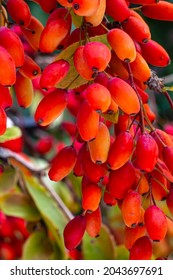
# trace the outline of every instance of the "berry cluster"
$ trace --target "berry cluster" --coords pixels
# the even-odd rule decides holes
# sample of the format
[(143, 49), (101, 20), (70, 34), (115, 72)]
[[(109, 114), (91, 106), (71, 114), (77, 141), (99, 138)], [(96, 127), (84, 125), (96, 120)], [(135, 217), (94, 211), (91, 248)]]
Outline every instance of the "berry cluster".
[(0, 260), (10, 260), (17, 259), (21, 258), (23, 245), (25, 241), (28, 237), (29, 233), (26, 228), (25, 221), (21, 219), (15, 217), (5, 216), (1, 211), (0, 214)]
[[(23, 0), (8, 0), (6, 6), (2, 6), (3, 10), (0, 31), (0, 88), (3, 98), (0, 94), (0, 135), (4, 134), (6, 130), (6, 109), (12, 106), (12, 102), (9, 87), (13, 86), (18, 105), (24, 108), (28, 108), (33, 100), (34, 93), (32, 80), (37, 78), (39, 82), (39, 88), (43, 93), (43, 97), (36, 109), (34, 117), (37, 124), (42, 127), (47, 127), (54, 121), (66, 110), (70, 111), (72, 122), (64, 122), (63, 127), (71, 136), (72, 144), (61, 149), (51, 163), (48, 175), (50, 179), (57, 182), (64, 179), (71, 171), (77, 176), (81, 177), (81, 201), (82, 213), (74, 217), (66, 226), (64, 230), (64, 241), (67, 249), (72, 250), (79, 245), (86, 231), (92, 238), (99, 235), (102, 221), (101, 208), (101, 201), (110, 206), (118, 205), (125, 225), (125, 240), (126, 246), (130, 251), (130, 259), (150, 259), (152, 255), (152, 247), (153, 241), (160, 241), (164, 239), (167, 233), (169, 217), (160, 206), (159, 201), (165, 200), (166, 206), (173, 216), (173, 135), (153, 126), (156, 117), (149, 105), (148, 89), (165, 95), (173, 109), (173, 102), (164, 88), (163, 81), (151, 70), (151, 66), (160, 67), (166, 67), (170, 62), (170, 56), (163, 47), (151, 38), (150, 28), (144, 20), (144, 16), (158, 20), (173, 21), (173, 4), (165, 1), (147, 0), (133, 0), (129, 1), (121, 0), (51, 0), (47, 1), (41, 0), (34, 1), (49, 15), (45, 27), (36, 17), (32, 16), (28, 4)], [(54, 61), (50, 63), (42, 70), (33, 58), (39, 52), (53, 55), (58, 49), (59, 53)], [(43, 142), (37, 148), (40, 153), (50, 149), (51, 142)], [(13, 24), (9, 23), (6, 12), (11, 16)]]

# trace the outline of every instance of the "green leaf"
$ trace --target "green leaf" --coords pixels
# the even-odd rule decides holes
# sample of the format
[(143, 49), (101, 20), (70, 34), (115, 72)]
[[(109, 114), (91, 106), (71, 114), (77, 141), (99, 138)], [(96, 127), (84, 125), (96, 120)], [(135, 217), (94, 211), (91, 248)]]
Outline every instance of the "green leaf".
[(17, 179), (16, 173), (15, 169), (11, 168), (10, 166), (6, 166), (4, 169), (3, 173), (0, 176), (0, 197), (3, 194), (7, 193), (15, 187)]
[(41, 185), (37, 179), (38, 178), (26, 176), (24, 177), (25, 181), (26, 187), (29, 193), (38, 209), (41, 214), (42, 217), (45, 222), (50, 229), (55, 238), (57, 243), (60, 247), (63, 255), (65, 252), (63, 237), (63, 232), (65, 227), (69, 220), (60, 207), (55, 201), (46, 189)]
[(22, 218), (28, 221), (37, 221), (41, 218), (40, 217), (39, 213), (32, 202), (27, 195), (20, 193), (9, 193), (2, 196), (1, 195), (0, 202), (0, 207), (5, 214), (11, 216)]
[(82, 246), (84, 258), (86, 260), (108, 260), (115, 259), (116, 256), (115, 251), (115, 247), (116, 245), (112, 235), (111, 234), (108, 228), (104, 225), (102, 225), (102, 226), (99, 237), (95, 238), (91, 238), (87, 233), (85, 234), (82, 242)]
[(77, 26), (77, 28), (81, 26), (83, 21), (83, 17), (79, 16), (75, 14), (73, 8), (70, 13), (71, 13), (72, 21), (75, 26), (76, 28)]
[[(72, 89), (80, 86), (87, 83), (88, 81), (81, 77), (77, 71), (76, 71), (73, 60), (73, 56), (75, 51), (80, 44), (80, 42), (79, 42), (76, 42), (68, 47), (59, 54), (57, 55), (55, 60), (58, 60), (63, 59), (69, 62), (70, 66), (70, 69), (68, 73), (65, 77), (57, 86), (58, 87), (65, 89), (65, 88)], [(109, 48), (110, 46), (107, 40), (107, 36), (108, 35), (104, 34), (103, 35), (91, 37), (90, 40), (91, 41), (97, 41), (106, 44)], [(84, 39), (81, 43), (84, 44)]]
[(112, 122), (113, 123), (117, 123), (118, 121), (119, 113), (119, 109), (117, 112), (110, 114), (102, 113), (102, 116), (107, 120)]
[(47, 260), (54, 259), (54, 254), (52, 245), (49, 240), (44, 231), (38, 231), (33, 233), (32, 233), (25, 243), (23, 248), (22, 259), (25, 260)]
[(120, 246), (117, 246), (116, 250), (117, 254), (117, 258), (115, 259), (120, 260), (128, 260), (129, 258), (129, 252), (127, 248), (123, 245), (118, 245)]
[(18, 138), (22, 135), (21, 131), (19, 127), (14, 126), (12, 127), (7, 128), (5, 133), (4, 134), (0, 136), (0, 143), (3, 143), (10, 140), (14, 140)]

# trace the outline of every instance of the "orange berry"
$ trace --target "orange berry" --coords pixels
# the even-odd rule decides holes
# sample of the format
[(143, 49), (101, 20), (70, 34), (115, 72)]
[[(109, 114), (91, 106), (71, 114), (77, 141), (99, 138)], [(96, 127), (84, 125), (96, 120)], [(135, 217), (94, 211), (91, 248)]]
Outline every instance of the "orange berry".
[(37, 63), (29, 56), (25, 54), (25, 59), (24, 63), (20, 69), (19, 70), (20, 73), (26, 77), (30, 79), (34, 79), (35, 78), (39, 75), (41, 74), (41, 69)]
[(121, 60), (126, 62), (130, 62), (130, 63), (134, 61), (136, 57), (136, 49), (133, 41), (131, 37), (124, 31), (120, 29), (116, 28), (113, 28), (115, 29), (112, 29), (108, 32), (107, 37), (109, 43), (116, 54), (119, 58)]
[(80, 16), (92, 16), (97, 10), (99, 6), (99, 0), (91, 0), (93, 1), (87, 0), (73, 0), (72, 4), (75, 14), (79, 15)]
[(110, 92), (112, 97), (119, 107), (127, 114), (131, 114), (138, 113), (140, 109), (140, 106), (138, 98), (136, 93), (132, 87), (127, 83), (121, 79), (116, 77), (112, 78), (111, 78), (108, 83), (108, 89)]
[(114, 19), (114, 21), (121, 22), (122, 22), (128, 19), (130, 15), (130, 10), (129, 10), (125, 0), (106, 0), (106, 13)]
[(141, 9), (142, 13), (147, 17), (158, 20), (169, 21), (173, 21), (173, 4), (165, 1), (159, 1), (159, 3), (150, 5), (143, 5)]
[(8, 0), (7, 3), (7, 10), (11, 17), (16, 23), (17, 24), (27, 27), (29, 25), (31, 18), (31, 13), (28, 5), (25, 1), (21, 0)]
[(15, 64), (13, 59), (9, 53), (6, 49), (0, 46), (0, 84), (4, 86), (10, 86), (14, 84), (16, 80), (16, 73)]
[(99, 235), (100, 230), (101, 228), (101, 224), (102, 220), (100, 207), (99, 207), (94, 211), (92, 213), (88, 212), (85, 214), (86, 222), (86, 232), (90, 235), (88, 236), (94, 237), (98, 237)]
[(82, 188), (82, 208), (85, 210), (91, 211), (95, 211), (98, 207), (101, 199), (102, 193), (102, 189), (98, 185), (93, 183), (90, 183), (88, 184)]
[(28, 78), (27, 78), (18, 72), (16, 76), (16, 82), (14, 86), (15, 91), (17, 100), (19, 106), (23, 108), (28, 108), (32, 103), (34, 94), (33, 89), (32, 81)]

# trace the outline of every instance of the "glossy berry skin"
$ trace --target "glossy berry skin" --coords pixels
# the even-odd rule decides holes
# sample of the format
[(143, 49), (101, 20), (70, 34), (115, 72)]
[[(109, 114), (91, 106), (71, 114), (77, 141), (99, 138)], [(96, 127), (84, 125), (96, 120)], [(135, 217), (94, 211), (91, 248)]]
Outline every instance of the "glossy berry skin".
[(1, 106), (4, 110), (9, 108), (11, 107), (13, 102), (12, 97), (10, 93), (10, 92), (9, 88), (5, 87), (1, 85), (0, 86), (0, 108)]
[(16, 23), (17, 24), (27, 27), (29, 25), (31, 18), (31, 13), (29, 7), (25, 1), (21, 0), (8, 0), (7, 3), (7, 10), (12, 18)]
[(151, 39), (151, 35), (149, 27), (145, 22), (145, 21), (140, 19), (133, 16), (130, 16), (127, 22), (123, 23), (123, 30), (128, 33), (133, 40), (135, 40), (140, 43), (144, 43), (149, 42), (147, 41)]
[(69, 70), (70, 66), (68, 62), (62, 59), (60, 59), (46, 66), (43, 71), (40, 80), (40, 87), (45, 90), (47, 90), (56, 86), (67, 74)]
[(99, 3), (98, 7), (95, 13), (90, 16), (85, 16), (85, 21), (91, 25), (91, 26), (95, 26), (94, 27), (99, 25), (99, 23), (100, 25), (102, 21), (105, 13), (106, 7), (106, 0), (100, 0)]
[(154, 205), (152, 205), (147, 208), (144, 215), (144, 219), (147, 232), (150, 238), (154, 241), (159, 241), (164, 239), (167, 232), (167, 226), (168, 228), (166, 217), (162, 210), (158, 207)]
[(16, 76), (16, 82), (14, 86), (15, 91), (17, 100), (19, 106), (23, 108), (29, 108), (32, 103), (34, 95), (33, 86), (31, 80), (27, 78), (18, 72)]
[(84, 141), (88, 141), (93, 140), (96, 136), (98, 132), (99, 126), (99, 114), (92, 109), (87, 100), (85, 100), (82, 104), (78, 112), (77, 119), (76, 121), (78, 130), (81, 137)]
[(136, 57), (134, 61), (130, 64), (132, 73), (134, 77), (135, 78), (140, 81), (142, 82), (146, 82), (150, 77), (151, 75), (151, 71), (147, 63), (143, 57), (138, 51), (136, 54)]
[(82, 77), (87, 80), (92, 80), (94, 79), (93, 75), (93, 71), (92, 70), (89, 66), (84, 58), (83, 52), (84, 50), (84, 46), (80, 46), (75, 50), (73, 58), (74, 62), (74, 67), (75, 65), (76, 70), (80, 75)]
[(137, 225), (136, 227), (132, 228), (126, 226), (125, 229), (125, 247), (130, 250), (135, 241), (139, 238), (146, 235), (146, 230), (144, 225), (142, 226)]
[(94, 211), (92, 213), (88, 212), (85, 214), (86, 222), (86, 232), (90, 235), (88, 236), (94, 237), (98, 237), (99, 235), (99, 231), (100, 233), (102, 219), (100, 207), (99, 207)]
[(167, 66), (170, 62), (170, 58), (168, 53), (167, 52), (160, 44), (153, 40), (149, 40), (146, 44), (141, 44), (142, 55), (146, 61), (150, 64), (154, 66), (163, 67)]
[(86, 88), (85, 93), (86, 98), (90, 105), (93, 109), (94, 110), (98, 112), (106, 112), (109, 107), (109, 106), (111, 102), (111, 95), (107, 88), (102, 85), (98, 83), (93, 83)]
[(121, 79), (116, 77), (114, 77), (110, 79), (108, 83), (108, 89), (110, 92), (112, 97), (117, 104), (124, 112), (125, 113), (129, 115), (130, 114), (138, 113), (140, 109), (140, 106), (138, 98), (136, 93), (132, 87), (127, 83)]
[(133, 149), (133, 139), (132, 135), (128, 132), (123, 132), (119, 134), (113, 143), (109, 152), (108, 158), (107, 160), (107, 164), (110, 169), (113, 170), (119, 169), (121, 167), (128, 161), (132, 153)]
[(56, 8), (50, 15), (47, 20), (46, 25), (42, 33), (41, 34), (39, 46), (40, 51), (46, 53), (50, 53), (55, 51), (61, 43), (61, 42), (66, 36), (70, 30), (71, 28), (71, 16), (66, 8)]
[(100, 42), (90, 42), (86, 44), (83, 50), (83, 53), (84, 59), (93, 72), (99, 72), (104, 71), (108, 64), (111, 58), (111, 53), (109, 48), (104, 44)]
[(169, 170), (173, 173), (173, 147), (169, 147), (167, 146), (165, 147), (164, 147), (162, 151), (162, 155), (163, 159)]
[(63, 233), (64, 238), (64, 242), (65, 246), (68, 250), (72, 250), (77, 247), (80, 243), (82, 239), (86, 229), (86, 218), (83, 216), (79, 215), (79, 216), (74, 217), (66, 226)]
[(151, 5), (143, 5), (141, 9), (142, 13), (147, 17), (158, 20), (169, 21), (173, 21), (173, 4), (165, 1), (159, 1), (159, 3)]
[(15, 64), (13, 59), (9, 53), (6, 49), (0, 46), (0, 84), (4, 86), (10, 86), (14, 84), (16, 80), (16, 73)]
[(107, 37), (109, 43), (116, 54), (119, 58), (121, 60), (127, 62), (132, 62), (135, 60), (136, 56), (136, 51), (134, 43), (131, 37), (124, 31), (120, 29), (115, 28), (113, 29), (112, 29), (108, 32)]
[(135, 164), (140, 170), (148, 172), (151, 172), (154, 168), (156, 164), (158, 157), (158, 147), (156, 142), (152, 136), (146, 133), (140, 135), (137, 141), (136, 148), (136, 155)]
[(39, 0), (39, 4), (43, 10), (44, 11), (47, 13), (51, 13), (57, 6), (57, 1), (55, 0), (43, 1), (45, 0)]
[(82, 208), (85, 210), (91, 211), (95, 211), (98, 207), (100, 202), (102, 193), (102, 189), (96, 184), (91, 183), (89, 184), (88, 184), (82, 188)]
[(8, 28), (6, 27), (0, 27), (0, 35), (1, 39), (0, 46), (4, 47), (9, 53), (13, 59), (16, 67), (21, 67), (24, 63), (24, 52), (23, 45), (20, 39), (17, 34)]
[(109, 177), (108, 184), (108, 188), (112, 197), (119, 200), (123, 199), (132, 186), (135, 180), (135, 170), (131, 162), (128, 162), (120, 168), (116, 170), (111, 171)]
[(57, 117), (61, 115), (61, 114), (65, 109), (67, 105), (67, 92), (64, 90), (60, 89), (56, 89), (47, 95), (43, 97), (43, 98), (38, 105), (34, 117), (36, 122), (40, 124), (38, 125), (45, 126), (46, 126), (52, 123)]
[(86, 0), (74, 0), (72, 3), (73, 8), (75, 13), (76, 14), (80, 16), (90, 16), (94, 14), (97, 10), (99, 6), (99, 0), (92, 0), (94, 1)]
[(114, 19), (114, 21), (121, 22), (122, 22), (128, 19), (130, 15), (130, 12), (127, 5), (125, 0), (106, 0), (106, 13)]
[(51, 165), (51, 167), (48, 174), (50, 179), (57, 182), (58, 181), (62, 180), (65, 177), (72, 171), (75, 165), (77, 159), (77, 155), (76, 151), (73, 146), (69, 146), (60, 150), (56, 157), (54, 159)]
[(72, 7), (72, 2), (74, 1), (70, 0), (57, 0), (57, 2), (61, 5), (65, 7)]
[(132, 192), (126, 193), (128, 194), (124, 197), (121, 208), (122, 216), (125, 224), (129, 227), (136, 227), (139, 222), (140, 218), (141, 197), (141, 196), (138, 192), (134, 191), (130, 191)]
[(135, 241), (130, 250), (130, 254), (129, 259), (132, 260), (150, 260), (152, 256), (152, 245), (150, 240), (148, 236), (142, 236)]
[(99, 125), (98, 132), (94, 140), (88, 142), (88, 146), (91, 158), (94, 163), (101, 164), (105, 162), (106, 162), (108, 156), (110, 145), (110, 135), (109, 131), (107, 127), (104, 123), (100, 122)]

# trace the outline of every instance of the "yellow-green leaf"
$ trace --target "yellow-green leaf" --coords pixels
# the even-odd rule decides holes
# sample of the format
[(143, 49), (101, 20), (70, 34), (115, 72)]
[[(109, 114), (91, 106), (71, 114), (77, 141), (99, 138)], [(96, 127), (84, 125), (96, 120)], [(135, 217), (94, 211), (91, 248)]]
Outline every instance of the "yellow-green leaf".
[(18, 138), (22, 135), (21, 131), (19, 127), (14, 126), (12, 127), (7, 128), (5, 133), (4, 134), (0, 136), (0, 143), (3, 143), (10, 140), (14, 140)]
[(11, 193), (1, 196), (0, 201), (0, 207), (4, 214), (5, 213), (7, 215), (22, 218), (28, 221), (36, 221), (40, 219), (40, 215), (35, 206), (31, 200), (27, 195), (20, 193)]
[(13, 189), (15, 187), (17, 178), (15, 169), (11, 168), (10, 166), (6, 166), (4, 169), (3, 173), (0, 176), (0, 197), (3, 194), (7, 193)]

